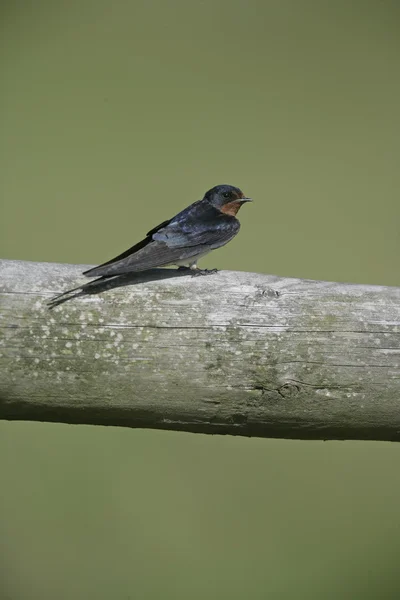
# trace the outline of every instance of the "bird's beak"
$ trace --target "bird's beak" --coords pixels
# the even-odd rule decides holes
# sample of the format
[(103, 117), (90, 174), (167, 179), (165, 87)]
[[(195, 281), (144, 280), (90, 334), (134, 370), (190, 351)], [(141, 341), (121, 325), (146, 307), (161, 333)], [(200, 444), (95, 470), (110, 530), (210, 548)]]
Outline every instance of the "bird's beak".
[(252, 198), (246, 197), (242, 197), (244, 198), (240, 198), (240, 200), (242, 203), (247, 202), (252, 202)]

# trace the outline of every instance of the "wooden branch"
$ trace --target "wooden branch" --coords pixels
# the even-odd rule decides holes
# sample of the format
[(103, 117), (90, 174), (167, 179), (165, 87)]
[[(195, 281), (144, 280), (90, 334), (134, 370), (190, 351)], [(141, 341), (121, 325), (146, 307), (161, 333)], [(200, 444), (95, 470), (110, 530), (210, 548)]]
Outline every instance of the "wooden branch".
[(88, 266), (67, 265), (0, 260), (1, 337), (0, 342), (0, 418), (128, 426), (281, 438), (400, 440), (400, 288), (344, 284), (282, 278), (243, 272), (221, 272), (203, 278), (165, 269), (123, 277), (101, 284), (90, 284), (82, 294), (50, 310), (46, 303), (54, 294), (87, 280), (79, 274)]

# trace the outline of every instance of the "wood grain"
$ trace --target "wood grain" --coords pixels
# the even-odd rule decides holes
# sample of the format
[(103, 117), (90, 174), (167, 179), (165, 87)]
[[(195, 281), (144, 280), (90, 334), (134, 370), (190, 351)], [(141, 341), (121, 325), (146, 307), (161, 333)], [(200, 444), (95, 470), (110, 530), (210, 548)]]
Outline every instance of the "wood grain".
[(251, 436), (311, 439), (351, 439), (400, 440), (400, 288), (346, 284), (283, 278), (252, 273), (220, 272), (203, 278), (165, 269), (120, 278), (92, 289), (49, 310), (46, 302), (56, 293), (88, 281), (80, 274), (87, 266), (0, 260), (0, 418), (127, 426)]

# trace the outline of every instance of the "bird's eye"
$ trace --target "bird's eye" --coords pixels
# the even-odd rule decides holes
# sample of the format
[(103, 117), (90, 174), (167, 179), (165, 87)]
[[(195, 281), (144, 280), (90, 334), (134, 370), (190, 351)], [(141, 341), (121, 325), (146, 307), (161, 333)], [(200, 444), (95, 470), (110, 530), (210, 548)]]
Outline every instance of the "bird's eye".
[(230, 196), (230, 192), (224, 192), (223, 195), (224, 198), (229, 198)]

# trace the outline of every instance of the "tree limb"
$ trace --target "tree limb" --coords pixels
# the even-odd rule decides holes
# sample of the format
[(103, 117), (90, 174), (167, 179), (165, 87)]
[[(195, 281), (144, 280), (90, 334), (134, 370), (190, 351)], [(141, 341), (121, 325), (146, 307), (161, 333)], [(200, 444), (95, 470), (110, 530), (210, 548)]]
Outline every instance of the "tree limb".
[(0, 260), (0, 294), (1, 310), (0, 333), (0, 418), (141, 427), (251, 436), (310, 439), (349, 439), (400, 440), (400, 288), (345, 284), (283, 278), (243, 272), (223, 272), (196, 279), (184, 272), (161, 269), (89, 285), (75, 297), (49, 311), (46, 302), (57, 292), (80, 283), (85, 266)]

